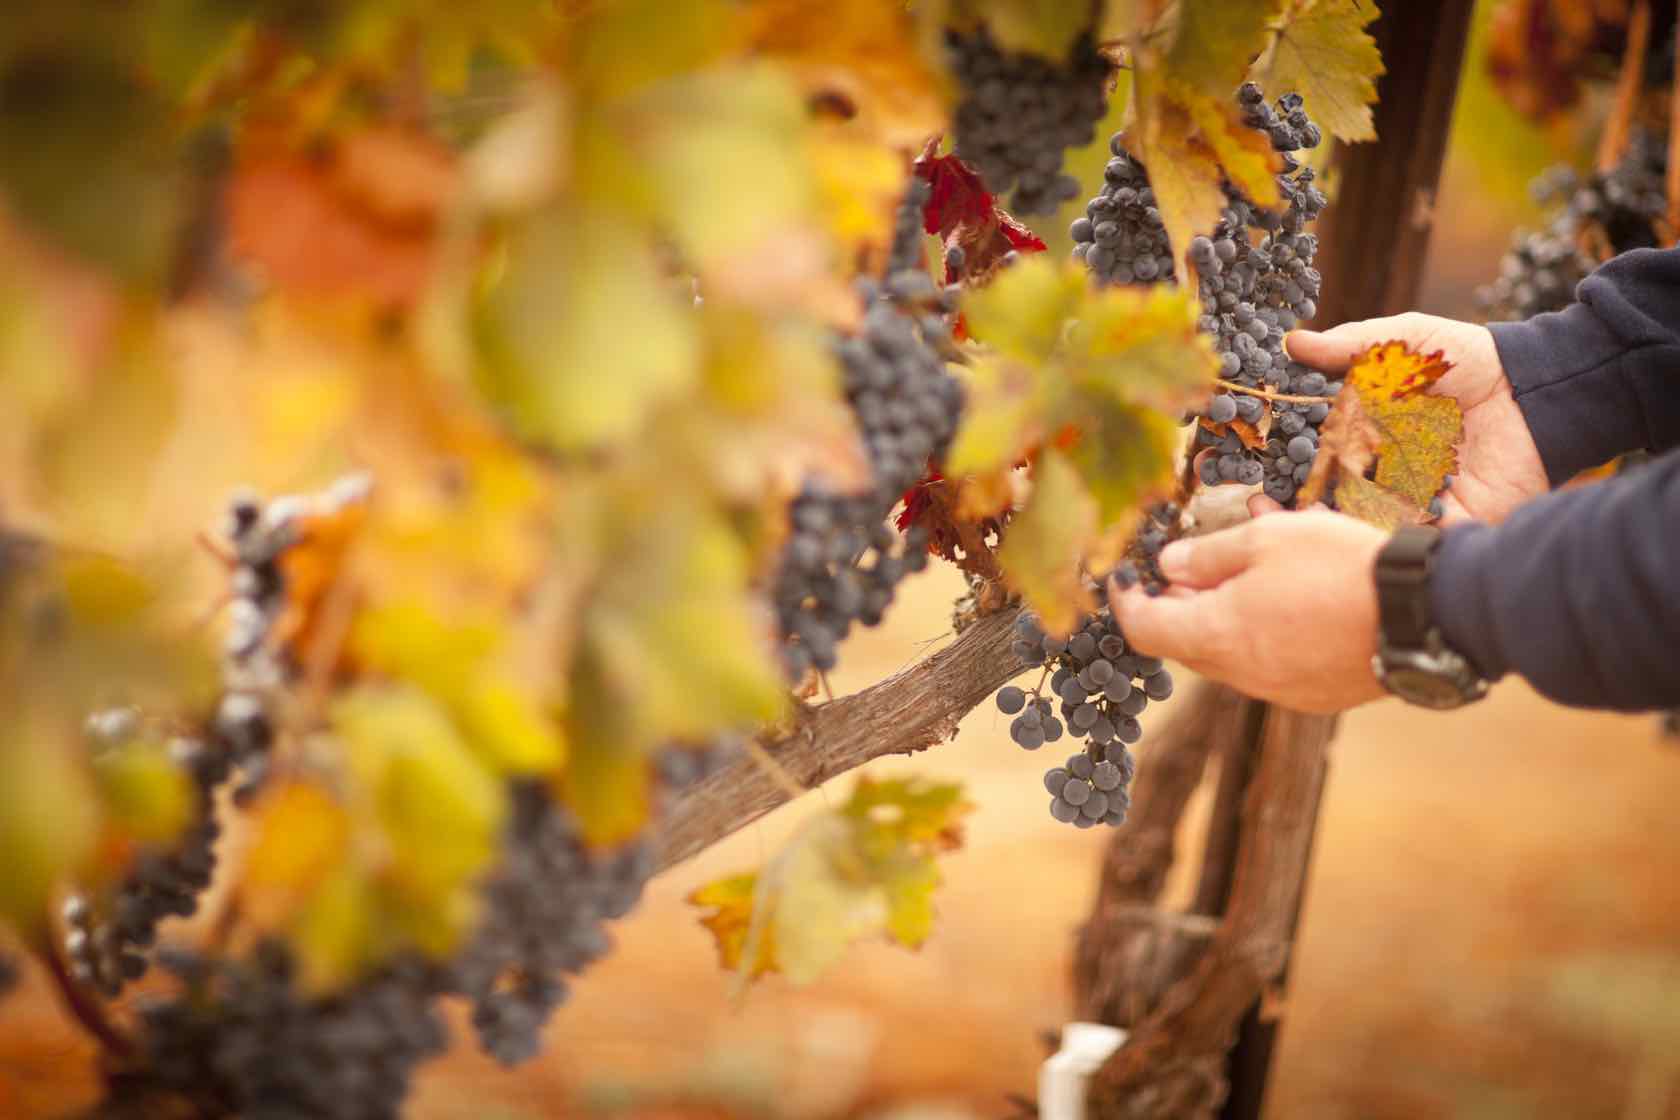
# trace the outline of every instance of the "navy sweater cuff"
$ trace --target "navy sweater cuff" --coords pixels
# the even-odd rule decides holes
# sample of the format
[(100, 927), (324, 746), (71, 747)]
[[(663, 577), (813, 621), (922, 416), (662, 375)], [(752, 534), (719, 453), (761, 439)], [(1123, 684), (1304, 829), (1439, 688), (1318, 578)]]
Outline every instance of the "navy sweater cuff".
[(1647, 446), (1648, 438), (1640, 395), (1626, 365), (1635, 354), (1586, 305), (1577, 303), (1560, 312), (1542, 314), (1524, 322), (1489, 325), (1503, 366), (1552, 485), (1559, 485), (1581, 471), (1598, 466), (1627, 451)]
[(1498, 631), (1493, 595), (1483, 581), (1499, 568), (1494, 554), (1495, 536), (1492, 526), (1467, 522), (1444, 532), (1436, 552), (1430, 587), (1431, 613), (1448, 646), (1468, 659), (1481, 675), (1491, 681), (1504, 676), (1510, 668)]

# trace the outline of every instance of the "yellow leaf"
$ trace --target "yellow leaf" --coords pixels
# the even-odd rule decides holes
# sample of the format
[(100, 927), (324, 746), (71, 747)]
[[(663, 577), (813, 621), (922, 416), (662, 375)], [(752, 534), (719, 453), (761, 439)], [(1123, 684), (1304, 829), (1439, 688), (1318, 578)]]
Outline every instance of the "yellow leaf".
[(1242, 123), (1229, 92), (1209, 94), (1172, 82), (1170, 95), (1182, 105), (1203, 143), (1209, 148), (1228, 179), (1255, 205), (1270, 208), (1279, 206), (1280, 196), (1276, 176), (1282, 164), (1267, 135)]
[(835, 962), (851, 942), (878, 935), (913, 949), (922, 945), (932, 928), (932, 893), (940, 882), (934, 856), (960, 844), (959, 818), (971, 809), (958, 786), (912, 778), (877, 782), (861, 778), (846, 806), (819, 814), (806, 823), (761, 872), (729, 876), (692, 892), (687, 901), (709, 912), (699, 919), (716, 937), (721, 965), (737, 972), (743, 983), (769, 972), (783, 972), (794, 983), (808, 983)]
[(776, 971), (776, 952), (773, 932), (766, 930), (759, 936), (756, 947), (756, 957), (750, 969), (743, 968), (743, 957), (751, 924), (758, 877), (756, 872), (747, 872), (716, 880), (691, 892), (686, 899), (691, 905), (712, 911), (699, 917), (700, 923), (712, 933), (718, 950), (720, 966), (729, 971), (743, 971), (752, 979)]
[(1361, 475), (1341, 468), (1335, 490), (1337, 509), (1343, 513), (1387, 531), (1392, 531), (1403, 525), (1420, 523), (1425, 519), (1422, 511), (1403, 496), (1365, 478)]
[(1253, 77), (1271, 98), (1290, 92), (1301, 93), (1310, 116), (1329, 134), (1348, 143), (1376, 139), (1371, 106), (1377, 99), (1376, 78), (1385, 72), (1380, 52), (1365, 26), (1378, 16), (1378, 4), (1365, 0), (1293, 0), (1277, 28), (1275, 42), (1256, 64)]
[(1004, 50), (1032, 53), (1054, 61), (1065, 59), (1076, 37), (1093, 25), (1093, 7), (1075, 0), (1059, 0), (1047, 3), (1042, 0), (967, 0), (961, 6), (967, 13), (987, 24), (995, 41)]
[(748, 8), (749, 39), (756, 49), (787, 66), (813, 102), (838, 96), (856, 114), (847, 124), (847, 134), (885, 154), (893, 148), (912, 149), (943, 127), (947, 96), (936, 59), (932, 64), (923, 49), (916, 20), (926, 13), (912, 13), (907, 6), (870, 0), (841, 0), (837, 3), (813, 3), (809, 0), (764, 0)]
[[(1451, 368), (1439, 352), (1419, 355), (1400, 342), (1373, 345), (1346, 373), (1344, 386), (1322, 428), (1314, 467), (1297, 499), (1304, 504), (1317, 500), (1333, 482), (1336, 502), (1344, 511), (1387, 528), (1411, 520), (1439, 491), (1456, 464), (1456, 445), (1462, 433), (1462, 416), (1457, 402), (1450, 397), (1429, 395), (1425, 392)], [(1374, 484), (1367, 485), (1364, 476), (1375, 463)], [(1350, 505), (1344, 504), (1343, 491), (1348, 491)]]
[(1221, 180), (1221, 167), (1215, 152), (1201, 134), (1188, 107), (1172, 96), (1160, 77), (1140, 65), (1134, 74), (1140, 126), (1132, 131), (1138, 141), (1136, 155), (1145, 164), (1170, 245), (1178, 280), (1183, 286), (1187, 274), (1184, 253), (1191, 237), (1212, 230), (1226, 205)]
[(1178, 33), (1166, 62), (1174, 74), (1200, 93), (1228, 101), (1254, 59), (1268, 43), (1267, 26), (1286, 0), (1180, 0)]
[(635, 111), (646, 117), (633, 142), (643, 173), (656, 195), (658, 214), (690, 258), (703, 268), (723, 257), (771, 249), (770, 240), (787, 233), (814, 209), (809, 173), (801, 157), (805, 137), (803, 103), (791, 81), (772, 67), (759, 65), (699, 75), (661, 89), (657, 96), (638, 101)]
[(488, 397), (504, 409), (522, 435), (570, 452), (631, 439), (653, 410), (689, 392), (697, 381), (699, 353), (692, 314), (660, 271), (639, 230), (603, 211), (562, 217), (556, 213), (534, 223), (509, 249), (506, 267), (484, 306), (485, 363), (480, 370), (480, 385)]
[(1033, 491), (1025, 508), (1010, 521), (997, 556), (1011, 585), (1038, 614), (1047, 633), (1067, 633), (1090, 606), (1080, 565), (1086, 546), (1095, 535), (1097, 527), (1097, 506), (1074, 469), (1062, 455), (1050, 451), (1041, 455), (1033, 469)]
[(374, 867), (387, 937), (436, 955), (446, 952), (465, 931), (471, 915), (470, 890), (495, 857), (507, 808), (505, 788), (474, 756), (440, 705), (417, 688), (363, 686), (339, 697), (331, 707), (331, 725), (343, 742), (362, 807), (362, 822), (377, 830), (379, 857)]
[(0, 918), (22, 932), (46, 934), (53, 892), (88, 858), (98, 823), (97, 810), (83, 775), (71, 763), (63, 740), (51, 735), (48, 725), (25, 718), (29, 714), (15, 708), (8, 712), (0, 750), (0, 848), (5, 854), (5, 870), (0, 875)]
[(1414, 505), (1423, 507), (1440, 491), (1446, 475), (1452, 472), (1456, 463), (1455, 446), (1462, 433), (1462, 412), (1452, 397), (1427, 395), (1424, 391), (1452, 367), (1439, 352), (1418, 355), (1397, 342), (1372, 347), (1345, 375), (1345, 384), (1357, 390), (1361, 407), (1381, 439), (1377, 451), (1376, 483), (1407, 498)]
[(695, 0), (673, 5), (661, 0), (618, 0), (612, 3), (588, 5), (573, 38), (572, 78), (588, 98), (604, 100), (623, 98), (678, 75), (693, 72), (721, 56), (739, 38), (742, 30), (731, 7), (722, 0)]
[(974, 807), (965, 798), (960, 783), (935, 782), (919, 777), (876, 779), (861, 775), (841, 812), (865, 828), (864, 841), (866, 848), (878, 848), (883, 858), (895, 847), (928, 844), (940, 848), (953, 847), (960, 838), (959, 821)]
[(646, 754), (612, 733), (622, 718), (614, 700), (594, 688), (595, 680), (586, 665), (578, 677), (578, 691), (570, 712), (569, 759), (563, 775), (564, 796), (587, 843), (599, 847), (625, 842), (641, 833), (651, 813), (651, 791)]
[(1082, 438), (1066, 451), (1097, 504), (1098, 524), (1104, 537), (1130, 529), (1133, 518), (1149, 500), (1171, 489), (1175, 475), (1174, 463), (1182, 433), (1173, 416), (1153, 408), (1124, 407), (1097, 401), (1086, 415)]
[(104, 748), (93, 759), (93, 773), (99, 797), (109, 822), (129, 837), (143, 844), (162, 844), (175, 838), (191, 819), (194, 795), (189, 779), (170, 758), (163, 742), (138, 739)]
[(826, 813), (809, 823), (796, 840), (776, 858), (766, 877), (774, 884), (775, 904), (764, 924), (774, 941), (779, 969), (795, 986), (813, 982), (837, 961), (852, 942), (885, 930), (889, 916), (887, 896), (881, 884), (854, 874), (851, 847), (857, 831), (845, 821)]

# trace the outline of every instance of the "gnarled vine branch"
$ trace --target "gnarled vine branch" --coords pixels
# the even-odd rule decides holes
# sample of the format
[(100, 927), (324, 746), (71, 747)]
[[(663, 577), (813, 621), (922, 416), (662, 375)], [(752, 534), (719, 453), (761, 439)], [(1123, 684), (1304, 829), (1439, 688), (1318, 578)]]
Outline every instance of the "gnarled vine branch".
[[(953, 736), (962, 717), (1022, 670), (1010, 647), (1017, 608), (986, 615), (969, 625), (947, 646), (863, 691), (802, 710), (792, 727), (779, 730), (760, 741), (788, 775), (804, 787), (813, 787), (877, 757), (921, 751)], [(661, 867), (676, 864), (756, 820), (790, 799), (785, 786), (744, 753), (676, 795), (667, 809), (661, 832)]]

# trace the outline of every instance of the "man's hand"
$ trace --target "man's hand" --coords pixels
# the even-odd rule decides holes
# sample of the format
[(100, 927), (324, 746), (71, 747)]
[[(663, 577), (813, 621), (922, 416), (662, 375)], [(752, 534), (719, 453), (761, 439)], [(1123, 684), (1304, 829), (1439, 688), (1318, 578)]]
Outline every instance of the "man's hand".
[(1430, 391), (1457, 399), (1463, 412), (1464, 434), (1459, 451), (1459, 472), (1449, 491), (1443, 496), (1444, 524), (1466, 519), (1499, 522), (1518, 505), (1550, 489), (1540, 457), (1503, 369), (1490, 331), (1482, 326), (1416, 313), (1343, 324), (1325, 332), (1298, 330), (1286, 336), (1285, 346), (1292, 359), (1337, 378), (1374, 343), (1400, 340), (1419, 353), (1440, 350), (1455, 365)]
[(1370, 666), (1377, 642), (1378, 616), (1373, 569), (1376, 556), (1389, 537), (1385, 532), (1343, 515), (1318, 510), (1261, 516), (1230, 529), (1169, 544), (1160, 555), (1160, 568), (1174, 586), (1154, 599), (1137, 588), (1122, 592), (1110, 586), (1111, 603), (1129, 644), (1147, 654), (1177, 660), (1205, 676), (1229, 684), (1245, 694), (1307, 712), (1335, 712), (1385, 695)]

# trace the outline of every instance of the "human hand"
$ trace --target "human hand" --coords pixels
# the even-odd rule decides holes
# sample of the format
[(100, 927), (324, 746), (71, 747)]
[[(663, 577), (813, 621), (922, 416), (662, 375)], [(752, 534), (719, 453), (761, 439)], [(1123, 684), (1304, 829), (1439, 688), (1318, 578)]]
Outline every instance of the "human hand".
[(1499, 522), (1520, 504), (1550, 489), (1536, 446), (1503, 369), (1490, 331), (1486, 327), (1418, 313), (1346, 323), (1324, 332), (1297, 330), (1286, 336), (1285, 348), (1293, 360), (1339, 378), (1372, 344), (1399, 340), (1419, 352), (1441, 350), (1454, 367), (1429, 392), (1457, 399), (1464, 416), (1456, 479), (1442, 498), (1444, 524), (1467, 519)]
[(1149, 655), (1177, 660), (1203, 675), (1230, 685), (1247, 695), (1303, 711), (1326, 713), (1352, 707), (1386, 694), (1372, 672), (1379, 622), (1373, 568), (1389, 534), (1345, 515), (1315, 510), (1260, 516), (1229, 529), (1167, 544), (1158, 561), (1171, 586), (1158, 597), (1110, 585), (1110, 603), (1130, 645)]

